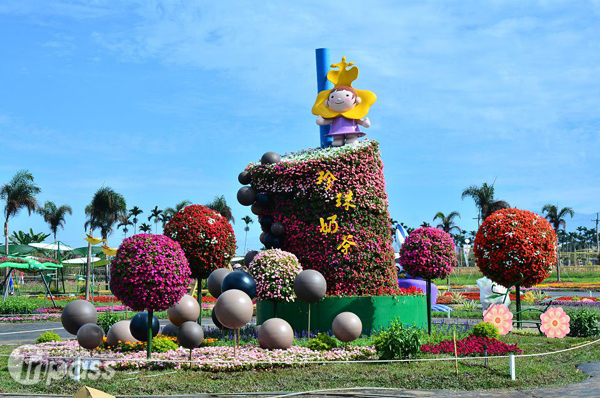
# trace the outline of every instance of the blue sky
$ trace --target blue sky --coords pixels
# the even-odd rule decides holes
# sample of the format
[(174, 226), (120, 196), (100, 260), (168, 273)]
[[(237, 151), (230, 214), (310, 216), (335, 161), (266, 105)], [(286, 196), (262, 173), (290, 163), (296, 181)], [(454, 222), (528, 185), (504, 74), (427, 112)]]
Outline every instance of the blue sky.
[[(476, 229), (476, 210), (471, 200), (461, 201), (460, 191), (469, 185), (496, 181), (497, 196), (514, 206), (538, 212), (546, 202), (575, 208), (577, 214), (569, 226), (586, 225), (600, 207), (600, 2), (516, 1), (395, 2), (391, 1), (298, 2), (190, 1), (16, 1), (0, 3), (0, 140), (3, 148), (0, 163), (0, 182), (7, 182), (18, 168), (32, 171), (43, 191), (38, 199), (70, 204), (75, 212), (58, 238), (74, 246), (83, 246), (84, 207), (103, 183), (125, 195), (129, 207), (137, 205), (147, 212), (156, 205), (163, 208), (187, 198), (202, 205), (217, 195), (225, 195), (237, 219), (251, 212), (236, 202), (237, 173), (268, 150), (284, 153), (318, 145), (318, 130), (311, 110), (316, 94), (314, 48), (329, 47), (335, 63), (344, 55), (359, 66), (361, 73), (354, 86), (375, 92), (379, 98), (369, 114), (372, 124), (367, 137), (380, 141), (392, 217), (414, 226), (431, 219), (436, 212), (458, 211), (463, 215), (459, 225), (468, 230)], [(11, 221), (11, 229), (48, 230), (40, 217), (23, 213)], [(258, 248), (259, 225), (255, 221), (249, 235), (249, 247)], [(243, 245), (243, 222), (234, 225), (238, 241)], [(123, 233), (115, 232), (108, 242), (117, 247)]]

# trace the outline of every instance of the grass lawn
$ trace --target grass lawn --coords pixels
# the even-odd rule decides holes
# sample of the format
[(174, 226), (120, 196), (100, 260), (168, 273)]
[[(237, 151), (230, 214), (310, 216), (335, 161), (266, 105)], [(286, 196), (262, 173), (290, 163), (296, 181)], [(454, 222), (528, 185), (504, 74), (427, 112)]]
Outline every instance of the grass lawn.
[[(393, 363), (372, 363), (368, 364), (350, 363), (310, 365), (300, 368), (259, 371), (224, 372), (216, 373), (197, 371), (142, 371), (133, 374), (128, 371), (119, 371), (111, 380), (86, 380), (84, 384), (111, 394), (169, 394), (226, 393), (256, 391), (304, 391), (318, 389), (350, 387), (378, 387), (420, 389), (522, 389), (566, 384), (583, 380), (585, 376), (576, 370), (576, 364), (600, 360), (600, 350), (597, 344), (553, 356), (517, 358), (517, 381), (510, 380), (507, 358), (490, 359), (489, 367), (484, 367), (482, 360), (460, 361), (458, 377), (453, 362)], [(68, 379), (26, 386), (18, 384), (7, 373), (7, 357), (0, 357), (0, 392), (62, 394), (71, 395), (83, 385)], [(506, 343), (517, 343), (527, 353), (554, 351), (575, 346), (588, 340), (579, 338), (553, 339), (529, 335), (510, 335), (500, 338)], [(9, 354), (14, 347), (0, 346), (0, 354)]]
[[(456, 272), (450, 275), (450, 285), (476, 285), (478, 279), (484, 277), (476, 266), (471, 268), (464, 268), (460, 269), (460, 272)], [(561, 282), (580, 283), (589, 283), (600, 282), (600, 272), (586, 271), (563, 271), (561, 274)], [(556, 271), (554, 270), (550, 276), (543, 282), (546, 283), (556, 282)], [(446, 279), (435, 279), (434, 283), (439, 286), (444, 286), (448, 283)]]

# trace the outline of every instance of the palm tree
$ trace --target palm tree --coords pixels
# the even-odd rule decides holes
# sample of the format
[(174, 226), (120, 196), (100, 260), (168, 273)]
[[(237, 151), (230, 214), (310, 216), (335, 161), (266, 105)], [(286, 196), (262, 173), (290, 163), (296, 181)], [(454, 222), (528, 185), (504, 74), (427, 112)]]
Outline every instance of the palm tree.
[[(96, 229), (100, 229), (101, 236), (104, 240), (112, 233), (114, 225), (119, 222), (120, 218), (127, 214), (127, 210), (125, 198), (120, 194), (116, 192), (110, 187), (102, 187), (96, 191), (90, 204), (85, 209), (85, 213), (88, 217), (84, 227), (87, 231), (89, 227), (90, 235)], [(86, 268), (86, 288), (85, 299), (89, 300), (89, 286), (91, 266), (91, 244), (88, 242), (88, 260)]]
[(191, 204), (192, 204), (192, 202), (188, 200), (183, 200), (175, 205), (175, 208), (169, 207), (168, 207), (164, 210), (164, 214), (166, 217), (166, 221), (164, 222), (168, 222), (173, 215), (178, 212), (182, 210), (187, 206)]
[(57, 207), (54, 202), (50, 201), (46, 201), (43, 208), (39, 209), (39, 213), (41, 214), (45, 221), (48, 225), (52, 233), (54, 238), (55, 244), (57, 240), (57, 232), (59, 227), (64, 230), (64, 226), (66, 222), (65, 218), (67, 214), (72, 215), (72, 208), (68, 205), (64, 205)]
[(5, 200), (4, 214), (5, 218), (4, 226), (5, 244), (5, 252), (9, 255), (9, 220), (13, 217), (17, 215), (22, 208), (27, 208), (29, 215), (39, 207), (35, 196), (40, 193), (41, 189), (35, 184), (33, 175), (27, 170), (19, 170), (8, 183), (0, 187), (0, 199)]
[(206, 208), (207, 207), (218, 212), (230, 222), (235, 223), (235, 220), (232, 213), (232, 209), (227, 205), (225, 197), (223, 196), (216, 196), (211, 203), (206, 204)]
[(155, 208), (151, 210), (151, 214), (148, 218), (148, 221), (151, 221), (154, 217), (155, 229), (155, 233), (157, 233), (157, 229), (158, 223), (162, 219), (161, 215), (163, 212), (162, 210), (158, 209), (158, 206), (155, 206)]
[(29, 232), (17, 231), (19, 232), (13, 231), (13, 234), (9, 238), (10, 243), (17, 245), (27, 245), (31, 243), (39, 243), (43, 242), (43, 241), (52, 234), (48, 234), (41, 232), (36, 234), (31, 227)]
[(453, 211), (446, 216), (443, 212), (439, 212), (434, 216), (433, 221), (440, 220), (440, 224), (436, 226), (448, 233), (450, 233), (454, 230), (461, 234), (462, 230), (455, 224), (454, 219), (456, 217), (461, 218), (460, 213), (456, 212), (457, 211)]
[(151, 225), (146, 223), (142, 223), (140, 226), (140, 231), (147, 233), (151, 232)]
[(486, 219), (490, 215), (496, 211), (511, 207), (506, 201), (500, 200), (496, 200), (494, 197), (494, 184), (488, 185), (485, 181), (481, 187), (474, 185), (463, 190), (461, 197), (464, 201), (464, 197), (471, 197), (474, 201), (479, 211), (478, 222)]
[(568, 214), (572, 218), (575, 214), (572, 208), (568, 207), (564, 207), (559, 211), (557, 205), (545, 204), (542, 209), (542, 213), (545, 217), (551, 224), (557, 233), (561, 226), (564, 230), (566, 227), (566, 221), (565, 219)]
[(245, 233), (244, 249), (244, 253), (246, 253), (246, 249), (247, 235), (250, 228), (249, 229), (249, 224), (252, 223), (253, 223), (253, 219), (248, 215), (247, 215), (242, 218), (242, 221), (244, 221), (246, 225), (244, 229)]
[(129, 219), (130, 215), (125, 215), (120, 217), (119, 221), (120, 221), (118, 225), (117, 226), (118, 229), (122, 228), (124, 233), (124, 237), (126, 238), (127, 236), (128, 230), (129, 232), (128, 226), (132, 226), (134, 225)]
[(133, 218), (134, 234), (136, 234), (138, 218), (136, 217), (142, 213), (143, 213), (143, 210), (136, 206), (133, 207), (133, 208), (129, 210), (129, 215), (134, 217)]
[[(553, 227), (557, 234), (557, 238), (561, 225), (564, 231), (566, 227), (566, 221), (565, 219), (568, 214), (572, 218), (575, 214), (572, 208), (568, 207), (564, 207), (559, 211), (556, 205), (547, 204), (542, 207), (542, 212)], [(560, 282), (560, 261), (557, 261), (556, 268), (557, 266), (557, 281)], [(558, 245), (557, 248), (558, 251)]]

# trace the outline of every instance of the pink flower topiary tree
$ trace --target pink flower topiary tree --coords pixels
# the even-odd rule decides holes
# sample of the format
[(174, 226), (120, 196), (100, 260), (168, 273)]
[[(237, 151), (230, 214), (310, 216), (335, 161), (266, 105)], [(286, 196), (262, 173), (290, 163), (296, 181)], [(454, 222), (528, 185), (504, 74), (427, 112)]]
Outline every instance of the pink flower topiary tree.
[(111, 263), (111, 273), (110, 288), (114, 295), (126, 305), (137, 311), (148, 310), (149, 337), (148, 342), (148, 357), (150, 357), (152, 336), (150, 328), (154, 311), (165, 310), (179, 301), (187, 291), (191, 273), (185, 254), (178, 243), (163, 235), (145, 234), (138, 234), (123, 241)]
[(428, 330), (431, 334), (431, 279), (446, 278), (457, 264), (454, 242), (450, 234), (440, 229), (432, 227), (423, 227), (413, 231), (408, 237), (402, 246), (400, 252), (400, 263), (405, 271), (413, 277), (424, 278), (427, 282), (427, 308)]

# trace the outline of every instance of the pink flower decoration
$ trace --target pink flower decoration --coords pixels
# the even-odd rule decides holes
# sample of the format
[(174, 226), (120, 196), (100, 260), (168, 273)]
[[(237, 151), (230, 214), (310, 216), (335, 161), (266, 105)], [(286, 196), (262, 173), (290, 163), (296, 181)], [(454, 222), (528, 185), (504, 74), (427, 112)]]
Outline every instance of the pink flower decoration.
[(545, 333), (548, 338), (564, 338), (570, 331), (570, 318), (561, 307), (554, 307), (549, 309), (541, 315), (541, 331)]
[(484, 315), (484, 322), (488, 322), (492, 324), (497, 327), (500, 335), (505, 335), (513, 329), (512, 323), (513, 315), (506, 305), (502, 304), (496, 304), (487, 309)]

